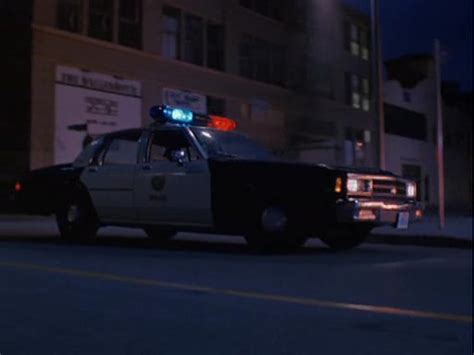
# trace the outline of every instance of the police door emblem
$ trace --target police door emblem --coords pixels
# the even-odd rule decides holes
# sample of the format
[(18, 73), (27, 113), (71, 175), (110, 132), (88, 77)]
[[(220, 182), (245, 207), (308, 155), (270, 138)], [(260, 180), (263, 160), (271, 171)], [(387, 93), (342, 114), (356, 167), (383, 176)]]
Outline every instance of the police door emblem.
[(152, 187), (155, 191), (162, 191), (165, 185), (166, 181), (166, 180), (164, 176), (155, 176), (151, 179), (151, 183)]

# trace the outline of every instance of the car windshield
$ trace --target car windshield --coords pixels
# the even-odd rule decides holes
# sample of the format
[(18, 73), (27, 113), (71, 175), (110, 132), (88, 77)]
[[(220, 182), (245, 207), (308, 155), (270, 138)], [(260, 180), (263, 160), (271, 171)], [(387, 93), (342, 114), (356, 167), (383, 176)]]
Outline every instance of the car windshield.
[(261, 145), (242, 134), (234, 132), (230, 132), (218, 131), (213, 129), (197, 128), (193, 128), (192, 130), (200, 144), (211, 158), (220, 157), (237, 158), (263, 160), (273, 160), (276, 158)]

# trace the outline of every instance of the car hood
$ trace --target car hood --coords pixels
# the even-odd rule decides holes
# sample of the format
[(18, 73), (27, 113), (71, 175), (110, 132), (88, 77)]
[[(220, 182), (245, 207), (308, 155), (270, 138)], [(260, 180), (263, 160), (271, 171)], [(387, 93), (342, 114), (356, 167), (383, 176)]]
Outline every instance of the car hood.
[(291, 161), (280, 159), (262, 160), (238, 158), (219, 158), (211, 158), (210, 160), (230, 164), (237, 164), (243, 166), (260, 166), (284, 169), (297, 169), (295, 170), (304, 169), (302, 170), (308, 169), (326, 171), (331, 171), (335, 173), (360, 174), (366, 175), (397, 176), (391, 172), (376, 168), (366, 167), (353, 167), (335, 166), (322, 164)]

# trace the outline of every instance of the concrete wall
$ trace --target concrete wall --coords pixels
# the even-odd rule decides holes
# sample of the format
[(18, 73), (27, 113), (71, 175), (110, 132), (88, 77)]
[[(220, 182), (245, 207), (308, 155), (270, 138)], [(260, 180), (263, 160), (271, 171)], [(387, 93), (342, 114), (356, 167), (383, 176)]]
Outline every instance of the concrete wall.
[[(385, 102), (409, 110), (424, 114), (427, 120), (427, 140), (423, 141), (392, 135), (386, 133), (386, 153), (387, 169), (399, 173), (403, 164), (413, 164), (421, 167), (423, 178), (429, 175), (429, 200), (425, 201), (428, 206), (438, 205), (438, 178), (436, 154), (436, 102), (435, 83), (432, 75), (411, 88), (403, 88), (397, 80), (387, 81), (384, 86)], [(463, 133), (472, 131), (472, 121), (457, 109), (443, 105), (443, 112), (445, 140), (444, 146), (445, 162), (445, 194), (447, 207), (453, 209), (472, 209), (472, 164), (467, 141), (455, 148), (448, 145), (446, 138), (450, 131), (455, 136), (468, 137)], [(405, 93), (410, 95), (412, 101), (408, 102), (404, 98)], [(422, 196), (425, 196), (426, 187), (422, 181)]]

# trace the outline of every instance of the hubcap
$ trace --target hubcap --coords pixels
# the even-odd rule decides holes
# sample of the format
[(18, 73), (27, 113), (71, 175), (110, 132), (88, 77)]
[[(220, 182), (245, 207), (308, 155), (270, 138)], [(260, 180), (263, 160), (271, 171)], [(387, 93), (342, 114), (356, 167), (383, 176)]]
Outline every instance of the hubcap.
[(77, 221), (79, 217), (79, 209), (77, 205), (70, 205), (67, 212), (67, 220), (69, 223), (73, 223)]
[(285, 212), (281, 209), (277, 207), (270, 207), (265, 209), (262, 215), (262, 226), (264, 231), (268, 233), (282, 233), (285, 229), (288, 221)]

